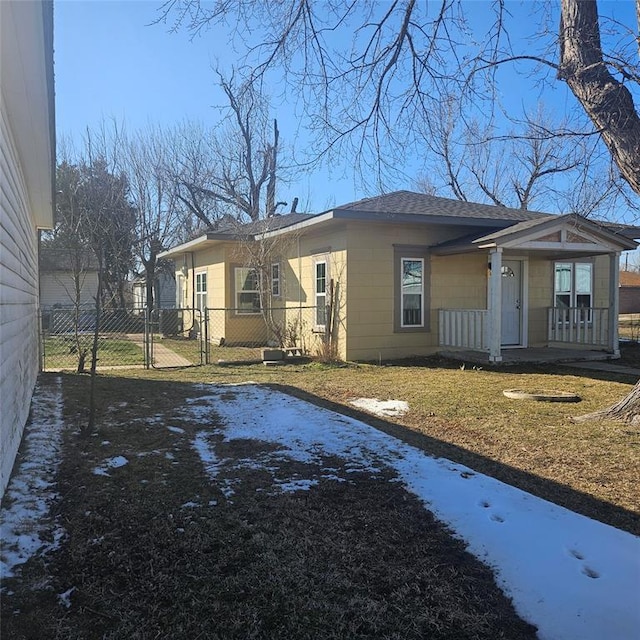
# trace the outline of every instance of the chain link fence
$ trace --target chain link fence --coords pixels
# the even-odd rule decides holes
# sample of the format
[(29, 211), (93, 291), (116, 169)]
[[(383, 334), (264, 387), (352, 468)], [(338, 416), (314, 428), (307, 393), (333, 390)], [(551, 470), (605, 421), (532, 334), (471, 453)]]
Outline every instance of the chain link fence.
[(316, 331), (316, 307), (297, 306), (295, 307), (272, 307), (261, 312), (249, 313), (245, 309), (229, 308), (210, 308), (206, 310), (205, 321), (201, 328), (196, 322), (196, 330), (204, 330), (207, 355), (206, 361), (211, 364), (222, 363), (254, 362), (263, 360), (262, 351), (265, 347), (282, 349), (290, 356), (302, 357), (314, 354), (321, 333)]
[[(222, 364), (258, 362), (262, 360), (262, 350), (269, 347), (284, 349), (288, 355), (300, 357), (312, 354), (320, 341), (322, 333), (314, 330), (317, 320), (315, 307), (281, 307), (255, 313), (247, 313), (246, 309), (220, 308), (200, 309), (155, 309), (149, 314), (146, 309), (129, 309), (105, 310), (100, 315), (98, 324), (97, 363), (98, 370), (109, 368), (163, 368), (196, 366), (206, 364)], [(44, 371), (59, 370), (89, 371), (96, 328), (96, 309), (91, 307), (65, 308), (60, 307), (41, 311), (41, 366)]]

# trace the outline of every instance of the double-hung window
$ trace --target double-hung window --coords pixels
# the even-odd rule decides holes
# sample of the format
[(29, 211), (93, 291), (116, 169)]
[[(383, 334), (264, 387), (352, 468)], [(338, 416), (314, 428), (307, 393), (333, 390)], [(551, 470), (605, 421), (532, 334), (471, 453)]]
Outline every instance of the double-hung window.
[(394, 245), (394, 289), (393, 312), (394, 332), (398, 333), (409, 332), (430, 332), (430, 261), (428, 247), (419, 245)]
[(571, 317), (571, 309), (573, 309), (573, 320), (591, 322), (591, 309), (593, 305), (593, 263), (567, 262), (557, 262), (554, 268), (554, 301), (555, 307), (561, 309), (561, 319), (567, 323)]
[(401, 328), (424, 327), (424, 258), (401, 258)]
[(259, 289), (258, 274), (255, 269), (247, 267), (235, 267), (235, 280), (236, 312), (239, 314), (258, 314), (261, 310)]
[(314, 262), (314, 289), (316, 313), (315, 324), (317, 328), (324, 328), (326, 324), (326, 309), (327, 279), (328, 275), (327, 268), (327, 263), (325, 259), (319, 259)]
[(195, 308), (203, 312), (207, 309), (207, 275), (206, 271), (195, 273)]
[(271, 263), (271, 292), (272, 296), (278, 298), (281, 294), (281, 286), (280, 263)]

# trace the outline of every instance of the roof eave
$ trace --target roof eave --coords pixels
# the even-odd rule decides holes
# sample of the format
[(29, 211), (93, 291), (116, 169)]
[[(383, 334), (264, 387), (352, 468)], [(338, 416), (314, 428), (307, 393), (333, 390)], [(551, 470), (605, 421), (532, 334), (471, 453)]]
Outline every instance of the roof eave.
[(506, 245), (520, 238), (525, 238), (532, 233), (542, 231), (573, 219), (585, 226), (587, 231), (593, 235), (598, 236), (606, 242), (618, 245), (621, 250), (634, 250), (639, 244), (628, 237), (609, 229), (601, 223), (595, 222), (576, 214), (567, 214), (554, 218), (541, 219), (537, 225), (523, 229), (515, 229), (512, 234), (508, 233), (501, 234), (498, 239), (491, 238), (496, 232), (487, 235), (471, 242), (482, 249), (491, 249)]
[(166, 250), (159, 253), (157, 257), (165, 259), (171, 259), (172, 257), (197, 250), (208, 244), (214, 244), (232, 239), (229, 235), (213, 233), (208, 233), (195, 239), (181, 244)]

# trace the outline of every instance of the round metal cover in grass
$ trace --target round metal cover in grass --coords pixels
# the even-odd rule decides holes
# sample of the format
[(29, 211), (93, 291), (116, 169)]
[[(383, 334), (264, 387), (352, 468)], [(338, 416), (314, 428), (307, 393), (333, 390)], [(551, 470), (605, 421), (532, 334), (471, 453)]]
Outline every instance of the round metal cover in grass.
[(581, 401), (581, 397), (573, 393), (553, 390), (539, 390), (527, 391), (519, 389), (510, 389), (502, 391), (507, 398), (552, 402), (577, 402)]

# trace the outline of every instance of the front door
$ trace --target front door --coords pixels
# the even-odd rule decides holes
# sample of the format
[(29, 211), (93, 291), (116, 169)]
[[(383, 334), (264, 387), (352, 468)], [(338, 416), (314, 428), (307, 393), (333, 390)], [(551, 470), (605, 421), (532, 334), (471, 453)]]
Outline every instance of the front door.
[(522, 265), (521, 261), (504, 260), (502, 267), (502, 276), (501, 280), (502, 286), (501, 298), (502, 300), (501, 323), (501, 342), (504, 346), (521, 344), (522, 306)]

